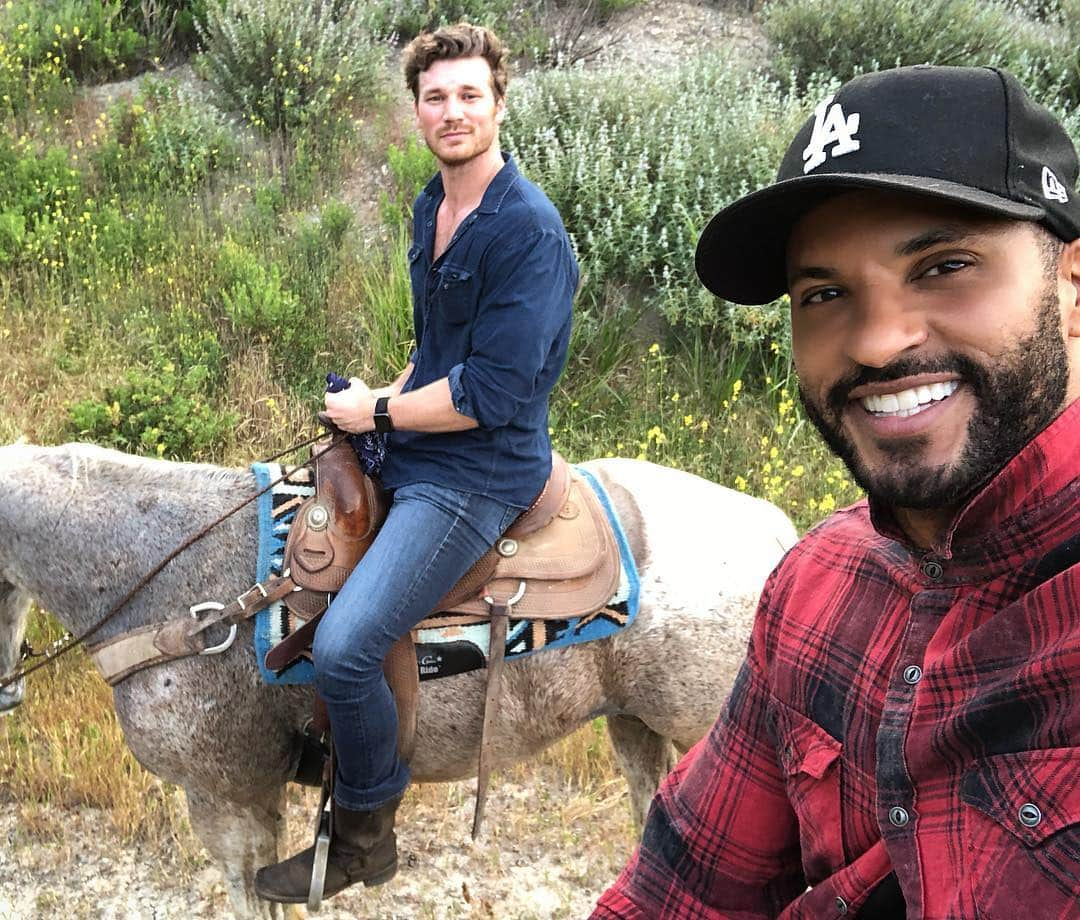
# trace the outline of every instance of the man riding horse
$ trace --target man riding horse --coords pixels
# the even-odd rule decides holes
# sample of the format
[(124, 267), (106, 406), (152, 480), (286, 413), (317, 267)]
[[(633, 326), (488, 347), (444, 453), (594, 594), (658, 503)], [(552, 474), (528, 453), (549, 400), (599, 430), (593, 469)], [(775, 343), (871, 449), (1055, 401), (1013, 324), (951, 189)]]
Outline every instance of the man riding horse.
[[(348, 389), (325, 395), (325, 414), (342, 431), (388, 433), (389, 453), (380, 475), (392, 501), (383, 527), (323, 617), (312, 644), (316, 687), (327, 706), (336, 756), (329, 857), (323, 894), (329, 896), (354, 883), (379, 884), (393, 877), (397, 863), (394, 816), (410, 775), (397, 750), (397, 712), (380, 666), (393, 644), (426, 616), (542, 490), (551, 470), (548, 397), (565, 363), (578, 269), (562, 220), (546, 196), (520, 174), (512, 158), (500, 151), (498, 132), (505, 113), (506, 53), (498, 38), (487, 29), (461, 24), (419, 36), (404, 50), (404, 77), (414, 97), (416, 123), (440, 168), (414, 203), (414, 242), (409, 251), (416, 347), (401, 375), (389, 386), (373, 391), (355, 378)], [(255, 884), (259, 895), (274, 902), (307, 902), (316, 850), (312, 847), (283, 862), (259, 870)]]

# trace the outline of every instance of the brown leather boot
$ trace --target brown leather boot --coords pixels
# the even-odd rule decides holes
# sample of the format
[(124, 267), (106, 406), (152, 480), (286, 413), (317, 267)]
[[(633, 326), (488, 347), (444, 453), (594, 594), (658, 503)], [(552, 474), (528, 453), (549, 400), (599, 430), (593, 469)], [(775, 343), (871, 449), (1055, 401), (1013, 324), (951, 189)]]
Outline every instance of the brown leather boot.
[[(396, 836), (394, 832), (394, 820), (400, 797), (373, 811), (362, 812), (348, 810), (334, 802), (332, 806), (331, 835), (323, 896), (329, 897), (358, 882), (371, 886), (389, 881), (397, 871)], [(255, 877), (255, 890), (261, 898), (278, 903), (307, 903), (315, 851), (313, 846), (282, 862), (259, 869)]]

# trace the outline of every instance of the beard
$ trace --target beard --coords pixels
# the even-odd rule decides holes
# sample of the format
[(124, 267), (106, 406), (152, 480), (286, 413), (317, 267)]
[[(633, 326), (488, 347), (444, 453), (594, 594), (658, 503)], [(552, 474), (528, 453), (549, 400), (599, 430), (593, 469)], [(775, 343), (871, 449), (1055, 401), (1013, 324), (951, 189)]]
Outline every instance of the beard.
[[(855, 481), (875, 501), (894, 507), (927, 510), (962, 504), (1015, 456), (1060, 413), (1066, 397), (1069, 371), (1067, 353), (1062, 336), (1057, 287), (1051, 282), (1040, 297), (1036, 329), (1032, 335), (1022, 339), (990, 365), (980, 364), (964, 354), (952, 353), (930, 360), (902, 359), (882, 368), (862, 367), (830, 388), (823, 406), (799, 386), (800, 398), (809, 418), (832, 451), (843, 461)], [(958, 461), (929, 467), (919, 461), (928, 439), (921, 437), (897, 439), (881, 446), (889, 455), (889, 461), (871, 469), (842, 428), (842, 415), (854, 387), (918, 374), (956, 372), (972, 391), (977, 405), (967, 425), (966, 440)]]

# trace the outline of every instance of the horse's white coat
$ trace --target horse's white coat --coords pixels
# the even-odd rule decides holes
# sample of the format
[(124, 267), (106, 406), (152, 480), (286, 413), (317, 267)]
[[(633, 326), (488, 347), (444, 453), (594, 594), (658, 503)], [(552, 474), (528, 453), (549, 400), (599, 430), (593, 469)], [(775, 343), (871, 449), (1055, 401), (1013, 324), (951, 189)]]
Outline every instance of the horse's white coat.
[[(508, 663), (496, 725), (495, 766), (526, 758), (599, 714), (607, 714), (611, 740), (630, 785), (632, 806), (639, 822), (674, 753), (693, 744), (715, 719), (744, 652), (756, 599), (767, 574), (795, 539), (794, 527), (775, 507), (684, 473), (632, 460), (598, 460), (587, 466), (606, 486), (623, 522), (642, 578), (641, 609), (633, 626), (613, 637)], [(24, 626), (27, 598), (32, 595), (74, 632), (84, 629), (184, 538), (255, 490), (249, 472), (141, 459), (83, 444), (49, 449), (16, 444), (0, 451), (0, 674), (12, 671)], [(311, 689), (265, 686), (255, 668), (248, 624), (233, 650), (219, 657), (188, 659), (138, 673), (114, 689), (114, 701), (128, 744), (144, 767), (187, 790), (193, 826), (221, 867), (237, 917), (280, 916), (253, 895), (254, 868), (277, 857), (282, 835), (282, 787), (296, 764), (298, 732), (311, 711)], [(193, 602), (234, 597), (254, 580), (255, 508), (250, 505), (168, 566), (100, 636), (179, 615)], [(413, 777), (424, 782), (475, 774), (485, 672), (476, 672), (422, 684)]]

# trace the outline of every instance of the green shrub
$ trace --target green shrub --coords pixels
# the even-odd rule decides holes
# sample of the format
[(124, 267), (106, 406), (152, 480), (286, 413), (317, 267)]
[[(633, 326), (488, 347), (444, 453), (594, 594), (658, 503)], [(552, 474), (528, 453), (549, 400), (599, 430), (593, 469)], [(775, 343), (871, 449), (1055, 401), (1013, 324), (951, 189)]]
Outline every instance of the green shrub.
[(779, 49), (774, 68), (779, 73), (793, 72), (802, 86), (817, 72), (844, 80), (860, 72), (913, 64), (965, 65), (996, 64), (1012, 71), (1030, 85), (1049, 89), (1058, 85), (1063, 70), (1061, 55), (1066, 51), (1059, 29), (1025, 15), (1021, 6), (993, 0), (837, 0), (775, 0), (764, 7), (763, 28)]
[(204, 24), (198, 24), (205, 46), (204, 63), (209, 76), (228, 105), (259, 130), (278, 139), (283, 157), (292, 150), (297, 132), (302, 129), (330, 136), (341, 129), (351, 107), (369, 104), (379, 87), (384, 47), (371, 38), (363, 0), (313, 0), (309, 3), (297, 3), (292, 0), (224, 0), (207, 5)]
[(162, 189), (189, 191), (199, 187), (217, 167), (237, 162), (238, 148), (220, 112), (202, 102), (200, 98), (174, 81), (146, 78), (134, 99), (121, 99), (108, 110), (109, 138), (98, 148), (94, 159), (99, 171), (114, 189), (128, 191)]
[[(289, 283), (285, 282), (279, 254), (271, 252), (268, 262), (260, 258), (254, 250), (227, 238), (220, 246), (212, 291), (229, 331), (228, 346), (231, 354), (236, 355), (258, 342), (269, 344), (275, 363), (275, 372), (289, 380), (310, 378), (316, 356), (326, 349), (327, 333), (322, 316), (327, 280), (318, 277), (314, 298), (311, 289), (311, 266), (306, 274), (296, 277), (289, 270)], [(327, 254), (318, 257), (327, 260)]]
[(25, 57), (31, 63), (48, 61), (77, 81), (102, 80), (127, 73), (141, 61), (146, 50), (146, 40), (127, 22), (123, 0), (53, 0), (47, 3), (36, 0), (12, 0), (0, 14), (3, 33), (17, 35)]
[(238, 421), (236, 413), (216, 407), (211, 398), (214, 370), (201, 363), (183, 369), (159, 353), (151, 366), (130, 370), (119, 385), (108, 388), (100, 399), (87, 399), (72, 405), (69, 411), (68, 433), (122, 450), (186, 460), (204, 458), (223, 443)]
[(39, 42), (29, 38), (30, 22), (17, 18), (17, 10), (0, 5), (0, 120), (13, 119), (35, 109), (46, 110), (57, 106), (70, 92), (71, 78), (65, 72), (61, 61)]
[(204, 18), (208, 0), (123, 0), (129, 20), (147, 40), (152, 51), (159, 55), (194, 49), (199, 44), (196, 23)]
[(508, 119), (503, 124), (504, 145), (515, 153), (522, 169), (544, 189), (563, 216), (583, 266), (583, 287), (578, 303), (594, 307), (605, 299), (605, 288), (614, 283), (646, 289), (645, 297), (673, 322), (707, 326), (724, 325), (727, 315), (722, 304), (702, 289), (694, 274), (693, 255), (698, 236), (712, 213), (735, 198), (772, 180), (785, 147), (813, 105), (789, 89), (744, 72), (719, 57), (706, 57), (675, 71), (648, 75), (610, 70), (537, 72), (512, 85)]
[(370, 5), (370, 25), (377, 34), (394, 35), (401, 39), (409, 39), (423, 31), (429, 31), (441, 26), (464, 21), (492, 28), (503, 37), (513, 26), (515, 18), (523, 12), (522, 7), (531, 10), (537, 3), (514, 0), (424, 0), (371, 0)]
[(381, 195), (381, 212), (384, 223), (391, 227), (405, 227), (411, 229), (412, 205), (420, 191), (438, 169), (436, 159), (424, 142), (409, 134), (401, 147), (391, 143), (386, 154), (386, 161), (392, 184), (392, 190), (389, 194), (384, 191)]
[(238, 148), (221, 113), (201, 101), (198, 96), (175, 82), (146, 77), (134, 99), (117, 101), (108, 111), (109, 137), (96, 152), (95, 161), (100, 172), (115, 189), (127, 191), (161, 189), (190, 191), (203, 184), (214, 169), (237, 162)]

